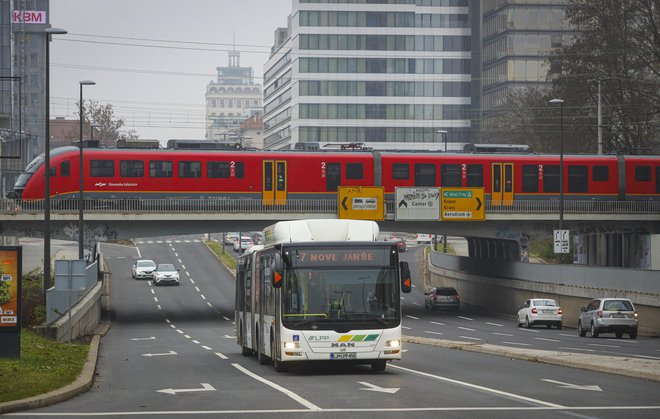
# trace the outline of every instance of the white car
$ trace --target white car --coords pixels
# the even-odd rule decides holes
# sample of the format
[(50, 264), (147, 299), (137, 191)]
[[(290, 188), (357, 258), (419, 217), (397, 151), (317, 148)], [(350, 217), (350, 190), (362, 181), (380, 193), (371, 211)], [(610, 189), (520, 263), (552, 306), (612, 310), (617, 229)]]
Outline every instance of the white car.
[(175, 268), (174, 264), (158, 264), (152, 275), (153, 285), (163, 285), (167, 284), (172, 285), (179, 285), (179, 270)]
[(242, 236), (240, 240), (235, 240), (233, 246), (233, 250), (240, 253), (244, 251), (248, 248), (254, 245), (254, 242), (251, 237), (246, 236)]
[(237, 240), (239, 236), (238, 233), (232, 232), (230, 232), (225, 234), (224, 243), (226, 245), (231, 245)]
[(138, 260), (133, 264), (131, 269), (132, 271), (132, 277), (135, 279), (147, 279), (152, 278), (152, 274), (156, 267), (155, 261), (151, 260)]
[(563, 326), (563, 311), (555, 300), (546, 298), (527, 299), (517, 314), (517, 326), (520, 327), (524, 325), (528, 328), (538, 325), (544, 325), (548, 328), (555, 326), (561, 330)]
[(417, 233), (416, 236), (415, 240), (418, 244), (425, 243), (432, 243), (433, 238), (433, 234)]

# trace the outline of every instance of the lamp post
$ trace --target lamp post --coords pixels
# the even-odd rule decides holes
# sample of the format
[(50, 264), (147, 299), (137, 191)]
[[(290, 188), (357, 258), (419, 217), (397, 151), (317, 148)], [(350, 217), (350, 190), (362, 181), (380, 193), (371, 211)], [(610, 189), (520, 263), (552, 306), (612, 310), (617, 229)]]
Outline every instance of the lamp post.
[[(436, 133), (443, 135), (444, 139), (444, 151), (446, 154), (447, 150), (447, 143), (448, 131), (444, 130), (437, 130)], [(443, 252), (447, 254), (447, 239), (446, 235), (443, 234)], [(436, 249), (435, 249), (437, 252), (437, 235), (434, 237), (436, 238), (435, 243)]]
[(554, 104), (558, 103), (560, 107), (560, 152), (559, 175), (559, 191), (560, 195), (559, 206), (559, 229), (562, 230), (563, 229), (564, 207), (564, 199), (563, 195), (564, 189), (564, 177), (563, 156), (564, 152), (563, 129), (563, 106), (564, 100), (562, 99), (557, 98), (549, 100), (549, 103)]
[(50, 67), (49, 62), (50, 58), (49, 45), (52, 35), (66, 34), (67, 30), (56, 28), (47, 28), (43, 31), (46, 33), (45, 52), (45, 141), (44, 146), (45, 162), (44, 160), (45, 172), (44, 201), (44, 268), (43, 272), (44, 290), (44, 305), (45, 303), (45, 290), (50, 278), (51, 265), (50, 264), (50, 208), (50, 133), (49, 124), (50, 114), (49, 110), (50, 102), (50, 84), (49, 77)]
[(84, 193), (83, 184), (83, 148), (84, 150), (83, 141), (83, 126), (84, 116), (83, 93), (83, 86), (93, 85), (97, 84), (93, 81), (89, 80), (83, 80), (79, 82), (80, 89), (79, 116), (80, 123), (79, 164), (79, 241), (79, 259), (84, 260), (84, 227), (83, 210), (84, 202), (83, 191)]
[(438, 130), (435, 132), (444, 136), (444, 151), (446, 154), (447, 150), (447, 137), (448, 131), (444, 130)]

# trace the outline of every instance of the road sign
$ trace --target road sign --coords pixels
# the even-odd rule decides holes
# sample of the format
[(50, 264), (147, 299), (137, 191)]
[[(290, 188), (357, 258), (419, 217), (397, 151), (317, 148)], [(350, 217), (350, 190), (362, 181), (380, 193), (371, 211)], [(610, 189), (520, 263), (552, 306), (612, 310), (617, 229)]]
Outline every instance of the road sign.
[(355, 219), (381, 221), (385, 219), (384, 192), (384, 187), (340, 187), (338, 189), (338, 214), (340, 219)]
[(481, 221), (485, 220), (484, 188), (441, 188), (441, 219), (444, 221)]
[(440, 189), (436, 187), (395, 187), (395, 221), (407, 220), (436, 221), (440, 219)]
[(570, 250), (570, 245), (569, 241), (570, 237), (570, 231), (567, 229), (557, 229), (553, 231), (554, 235), (554, 253), (559, 254), (568, 254)]

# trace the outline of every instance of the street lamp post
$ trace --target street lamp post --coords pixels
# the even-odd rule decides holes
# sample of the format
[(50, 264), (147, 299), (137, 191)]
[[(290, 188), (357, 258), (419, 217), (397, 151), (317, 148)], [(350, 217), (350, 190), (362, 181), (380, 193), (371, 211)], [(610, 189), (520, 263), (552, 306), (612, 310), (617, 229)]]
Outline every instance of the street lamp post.
[(49, 63), (50, 59), (49, 44), (52, 35), (66, 34), (67, 30), (56, 28), (47, 28), (43, 31), (46, 33), (45, 52), (45, 138), (44, 149), (45, 159), (44, 163), (45, 169), (44, 206), (44, 268), (43, 272), (44, 290), (44, 305), (45, 303), (45, 290), (50, 280), (51, 265), (50, 264), (50, 239), (51, 235), (50, 228), (50, 133), (49, 124), (50, 114), (49, 110), (50, 102), (50, 84), (49, 77), (50, 67)]
[[(448, 131), (444, 130), (437, 130), (436, 133), (443, 135), (444, 139), (444, 151), (446, 154), (447, 150), (447, 143)], [(443, 234), (443, 253), (447, 253), (447, 239), (446, 235)], [(435, 243), (436, 249), (435, 249), (437, 252), (437, 234), (436, 237), (436, 241), (435, 239), (436, 245)]]
[(447, 150), (447, 137), (448, 131), (444, 130), (437, 130), (436, 133), (443, 135), (444, 139), (444, 151), (446, 154)]
[(564, 177), (563, 156), (564, 152), (563, 129), (563, 106), (564, 100), (556, 98), (550, 100), (549, 103), (554, 104), (558, 103), (560, 107), (560, 147), (559, 178), (559, 191), (560, 195), (559, 206), (559, 229), (562, 230), (563, 229), (564, 207), (564, 198), (563, 194), (564, 190)]
[(84, 198), (83, 194), (84, 190), (83, 185), (83, 148), (84, 150), (83, 141), (83, 128), (84, 116), (83, 93), (83, 86), (92, 85), (97, 84), (93, 81), (89, 80), (83, 80), (79, 82), (80, 89), (79, 116), (80, 123), (79, 152), (79, 239), (79, 259), (84, 260), (84, 221), (83, 214)]

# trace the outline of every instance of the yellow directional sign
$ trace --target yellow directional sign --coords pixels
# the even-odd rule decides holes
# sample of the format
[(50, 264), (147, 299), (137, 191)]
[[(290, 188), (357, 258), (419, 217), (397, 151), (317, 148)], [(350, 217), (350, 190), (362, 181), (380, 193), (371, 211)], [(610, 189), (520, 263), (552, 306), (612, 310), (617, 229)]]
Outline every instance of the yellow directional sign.
[(338, 215), (340, 219), (355, 219), (381, 221), (385, 218), (384, 187), (342, 187), (341, 185), (338, 189)]
[(441, 221), (481, 221), (485, 220), (484, 188), (441, 188)]

